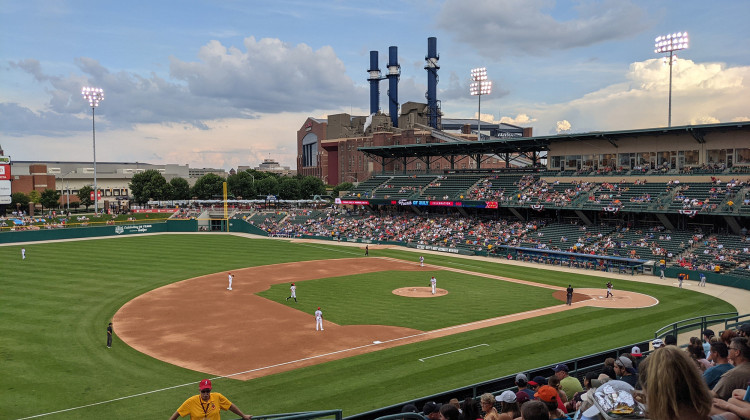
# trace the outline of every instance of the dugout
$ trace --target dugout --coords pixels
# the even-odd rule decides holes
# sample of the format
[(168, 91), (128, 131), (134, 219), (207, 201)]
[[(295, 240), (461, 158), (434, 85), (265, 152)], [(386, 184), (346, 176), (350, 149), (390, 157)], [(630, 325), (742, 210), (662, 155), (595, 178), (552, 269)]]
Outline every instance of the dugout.
[(634, 259), (612, 256), (593, 255), (563, 251), (557, 251), (553, 250), (505, 246), (498, 246), (494, 252), (498, 256), (503, 256), (510, 259), (553, 265), (565, 266), (573, 268), (584, 268), (608, 272), (627, 273), (632, 275), (636, 274), (644, 274), (645, 265), (649, 261), (640, 259)]

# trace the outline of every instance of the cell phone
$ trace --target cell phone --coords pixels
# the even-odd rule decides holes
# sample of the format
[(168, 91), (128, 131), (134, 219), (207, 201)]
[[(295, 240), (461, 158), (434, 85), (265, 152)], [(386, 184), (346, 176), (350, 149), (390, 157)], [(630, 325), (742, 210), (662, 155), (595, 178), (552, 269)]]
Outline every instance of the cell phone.
[(750, 386), (749, 384), (746, 390), (745, 397), (744, 395), (743, 401), (750, 402)]

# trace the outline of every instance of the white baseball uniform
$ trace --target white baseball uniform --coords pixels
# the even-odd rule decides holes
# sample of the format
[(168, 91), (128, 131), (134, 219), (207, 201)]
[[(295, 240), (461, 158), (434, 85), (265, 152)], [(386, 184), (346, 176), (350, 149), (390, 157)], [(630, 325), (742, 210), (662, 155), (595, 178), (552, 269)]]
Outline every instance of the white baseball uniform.
[(430, 280), (431, 285), (432, 293), (434, 296), (436, 293), (436, 278), (433, 276)]
[(424, 257), (422, 256), (420, 256), (420, 266), (422, 266), (423, 268), (424, 264)]
[(229, 284), (227, 290), (232, 290), (232, 286), (233, 276), (231, 273), (228, 276), (228, 282)]
[(287, 302), (290, 298), (293, 298), (297, 303), (296, 292), (296, 287), (293, 283), (290, 287), (290, 296), (286, 298)]
[(316, 323), (316, 331), (318, 330), (322, 331), (324, 330), (323, 328), (322, 319), (323, 321), (322, 312), (319, 308), (315, 313)]
[(25, 261), (26, 256), (26, 254), (25, 256), (26, 252), (25, 248), (22, 248), (21, 252), (22, 254), (22, 259), (24, 259)]

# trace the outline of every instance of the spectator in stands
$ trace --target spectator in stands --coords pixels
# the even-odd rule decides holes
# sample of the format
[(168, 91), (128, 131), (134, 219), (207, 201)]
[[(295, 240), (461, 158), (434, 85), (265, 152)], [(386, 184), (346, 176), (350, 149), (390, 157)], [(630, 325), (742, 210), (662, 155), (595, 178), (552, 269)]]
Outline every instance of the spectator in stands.
[(608, 376), (610, 380), (615, 379), (617, 379), (617, 375), (614, 369), (614, 361), (612, 365), (604, 365), (602, 369), (602, 374)]
[(750, 323), (746, 323), (737, 328), (738, 333), (738, 336), (743, 337), (750, 337)]
[(707, 356), (708, 355), (710, 351), (711, 339), (715, 336), (714, 331), (710, 329), (707, 329), (702, 332), (703, 344), (702, 342), (704, 352)]
[(715, 409), (731, 412), (742, 418), (750, 418), (750, 402), (747, 401), (747, 390), (738, 389), (733, 392), (732, 398), (726, 401), (716, 398), (713, 399)]
[(500, 420), (512, 420), (520, 416), (520, 408), (517, 402), (516, 395), (513, 391), (507, 390), (495, 398), (501, 403), (500, 416)]
[(675, 347), (677, 344), (677, 337), (671, 334), (667, 334), (669, 335), (666, 335), (663, 341), (666, 346), (674, 345)]
[(726, 400), (731, 397), (732, 393), (735, 389), (740, 389), (745, 388), (750, 380), (750, 345), (748, 345), (748, 338), (744, 337), (737, 337), (732, 340), (728, 350), (728, 359), (735, 367), (724, 374), (712, 390), (715, 396), (721, 399)]
[(491, 413), (499, 414), (494, 406), (496, 401), (494, 396), (490, 393), (483, 393), (480, 398), (481, 409), (484, 414), (486, 419), (487, 415)]
[(701, 340), (697, 337), (691, 337), (689, 346), (687, 348), (689, 354), (701, 371), (702, 372), (711, 367), (711, 363), (707, 360), (703, 350), (703, 346)]
[(731, 341), (733, 338), (738, 336), (738, 331), (730, 329), (726, 329), (728, 330), (725, 330), (720, 334), (721, 340), (727, 347), (730, 345)]
[(460, 414), (458, 408), (451, 404), (445, 404), (440, 407), (439, 412), (439, 417), (438, 415), (439, 420), (459, 420)]
[(521, 411), (523, 420), (550, 420), (549, 411), (544, 403), (540, 401), (530, 401), (524, 405)]
[(413, 404), (407, 404), (403, 406), (401, 410), (401, 413), (418, 413), (418, 411), (417, 407)]
[(598, 379), (600, 375), (592, 371), (587, 373), (584, 377), (583, 390), (576, 393), (574, 395), (566, 404), (566, 408), (568, 413), (572, 413), (579, 409), (582, 402), (582, 395), (586, 393), (590, 390), (597, 388), (601, 385), (601, 381)]
[(478, 420), (482, 418), (478, 410), (476, 400), (472, 397), (467, 397), (462, 403), (462, 407), (460, 419), (463, 420)]
[(431, 401), (424, 404), (422, 412), (425, 418), (432, 420), (439, 420), (440, 412), (441, 405)]
[(515, 383), (518, 388), (518, 392), (516, 394), (517, 400), (520, 405), (527, 401), (534, 399), (534, 393), (536, 392), (528, 388), (529, 384), (528, 380), (526, 375), (522, 373), (518, 373), (515, 379)]
[(462, 403), (460, 420), (477, 420), (481, 419), (481, 415), (479, 414), (477, 405), (476, 400), (472, 397), (467, 397)]
[(561, 388), (560, 384), (560, 380), (555, 376), (551, 376), (548, 380), (547, 385), (557, 390), (559, 395), (558, 401), (560, 402), (560, 409), (566, 412), (565, 405), (568, 401), (567, 395)]
[(662, 339), (654, 339), (651, 344), (652, 344), (653, 349), (655, 350), (664, 346), (665, 345)]
[(728, 346), (722, 342), (715, 342), (711, 344), (708, 359), (714, 363), (714, 365), (706, 370), (703, 375), (703, 378), (706, 382), (709, 388), (712, 389), (718, 382), (721, 376), (728, 371), (733, 368), (733, 365), (729, 363), (728, 356)]
[(707, 420), (739, 420), (734, 414), (726, 413), (716, 416), (710, 416), (712, 401), (708, 388), (699, 376), (699, 372), (687, 354), (676, 347), (669, 346), (654, 352), (641, 365), (641, 376), (640, 383), (647, 400), (648, 418), (654, 420), (688, 419)]
[(558, 391), (554, 388), (548, 385), (542, 385), (536, 393), (536, 398), (544, 403), (548, 410), (550, 420), (565, 419), (570, 420), (566, 413), (559, 408), (560, 402), (560, 397)]
[(578, 392), (582, 391), (582, 386), (579, 380), (575, 377), (569, 376), (569, 370), (567, 364), (557, 364), (553, 369), (555, 373), (555, 377), (560, 380), (560, 387), (564, 392), (568, 400), (572, 399), (573, 395)]
[(632, 363), (630, 359), (624, 356), (620, 356), (615, 362), (614, 368), (617, 375), (617, 379), (621, 380), (629, 384), (635, 388), (638, 382), (638, 376), (636, 372), (633, 367)]

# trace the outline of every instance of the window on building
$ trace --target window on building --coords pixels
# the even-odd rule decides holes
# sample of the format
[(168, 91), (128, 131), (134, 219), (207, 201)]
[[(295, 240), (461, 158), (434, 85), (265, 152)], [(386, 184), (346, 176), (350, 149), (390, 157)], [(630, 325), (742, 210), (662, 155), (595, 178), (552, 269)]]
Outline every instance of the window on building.
[(612, 168), (616, 167), (616, 154), (601, 154), (600, 157), (600, 168)]
[(750, 148), (739, 148), (737, 149), (736, 150), (736, 158), (735, 162), (739, 164), (750, 164)]
[(580, 167), (581, 155), (567, 155), (565, 158), (565, 169), (574, 170), (580, 169)]
[(685, 165), (698, 165), (699, 163), (699, 151), (697, 150), (686, 150), (688, 151), (684, 151), (684, 161)]
[(562, 156), (552, 156), (550, 160), (551, 162), (551, 166), (549, 167), (557, 169), (560, 168), (561, 163), (562, 159)]
[(721, 164), (726, 163), (727, 149), (708, 149), (707, 152), (707, 163), (712, 164)]

